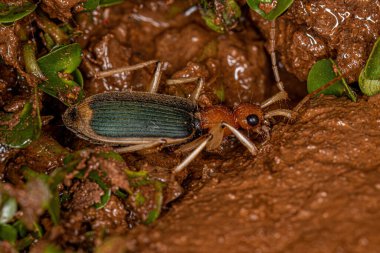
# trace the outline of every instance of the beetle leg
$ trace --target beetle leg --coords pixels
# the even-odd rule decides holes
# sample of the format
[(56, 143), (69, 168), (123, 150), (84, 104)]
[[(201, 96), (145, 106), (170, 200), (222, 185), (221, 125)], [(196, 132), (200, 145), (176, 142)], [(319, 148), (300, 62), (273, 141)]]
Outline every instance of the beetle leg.
[(262, 130), (261, 132), (263, 136), (263, 143), (262, 141), (261, 146), (265, 145), (270, 139), (271, 137), (270, 133), (270, 129), (267, 125), (263, 125), (265, 126), (262, 126)]
[(199, 97), (202, 91), (205, 84), (205, 82), (204, 78), (199, 78), (197, 84), (196, 88), (195, 89), (191, 95), (190, 99), (195, 103), (197, 103)]
[(167, 80), (167, 85), (172, 85), (188, 83), (197, 81), (197, 85), (195, 89), (191, 95), (190, 98), (195, 104), (197, 102), (200, 95), (205, 84), (205, 82), (204, 78), (200, 77), (191, 77), (189, 78), (170, 79)]
[(197, 147), (207, 138), (208, 138), (208, 135), (204, 135), (190, 142), (180, 146), (180, 147), (173, 152), (178, 153), (184, 153), (189, 152), (193, 150)]
[(154, 74), (149, 87), (148, 90), (148, 92), (153, 93), (157, 93), (159, 85), (160, 80), (162, 75), (163, 69), (163, 64), (161, 62), (157, 62)]
[(212, 135), (208, 135), (206, 139), (201, 143), (200, 143), (198, 147), (193, 150), (180, 164), (176, 166), (173, 170), (174, 173), (178, 173), (180, 172), (193, 161), (206, 146), (211, 139), (212, 139)]
[(280, 78), (279, 72), (278, 69), (276, 56), (275, 47), (276, 26), (276, 22), (274, 19), (271, 23), (270, 36), (269, 44), (269, 48), (272, 66), (273, 71), (277, 87), (278, 87), (280, 91), (284, 91), (285, 92), (284, 86)]
[(293, 117), (294, 112), (290, 110), (284, 109), (278, 109), (270, 111), (266, 113), (265, 112), (264, 118), (267, 119), (271, 118), (275, 116), (282, 116), (286, 117), (290, 119), (294, 118)]
[(288, 95), (285, 91), (281, 91), (279, 92), (273, 96), (261, 103), (260, 107), (263, 108), (267, 107), (279, 101), (288, 99)]
[(112, 75), (124, 72), (128, 72), (136, 70), (141, 69), (152, 64), (157, 64), (160, 62), (157, 60), (152, 60), (148, 61), (133, 65), (129, 66), (102, 71), (95, 73), (94, 77), (97, 79), (112, 76)]
[(128, 153), (151, 148), (160, 146), (166, 144), (166, 140), (164, 139), (159, 139), (161, 140), (151, 142), (149, 143), (138, 144), (120, 148), (115, 149), (116, 152), (121, 153)]
[(232, 126), (224, 122), (221, 125), (227, 127), (239, 140), (251, 153), (251, 154), (255, 156), (257, 154), (258, 150), (254, 143), (247, 137), (238, 130)]
[(270, 34), (269, 43), (269, 51), (271, 60), (272, 68), (277, 86), (280, 91), (280, 92), (271, 98), (262, 103), (261, 107), (263, 108), (268, 106), (280, 100), (284, 100), (288, 99), (288, 95), (284, 88), (283, 82), (281, 80), (278, 68), (276, 54), (275, 49), (276, 25), (276, 21), (274, 20), (272, 21), (271, 22)]

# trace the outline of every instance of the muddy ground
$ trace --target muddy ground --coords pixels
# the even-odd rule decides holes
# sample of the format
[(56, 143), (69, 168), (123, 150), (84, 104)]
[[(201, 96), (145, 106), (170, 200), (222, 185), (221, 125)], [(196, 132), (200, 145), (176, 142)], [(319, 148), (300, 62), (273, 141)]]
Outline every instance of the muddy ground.
[[(207, 173), (211, 179), (200, 190), (189, 194), (178, 203), (174, 204), (164, 217), (151, 227), (138, 227), (125, 238), (119, 240), (127, 244), (126, 248), (134, 252), (379, 252), (380, 246), (378, 230), (379, 226), (380, 158), (375, 153), (380, 144), (379, 97), (374, 97), (368, 100), (362, 99), (356, 104), (345, 98), (323, 97), (312, 101), (294, 124), (280, 124), (273, 129), (271, 142), (264, 147), (256, 159), (247, 156), (243, 156), (223, 162), (224, 173)], [(208, 171), (206, 163), (201, 169)]]
[[(155, 179), (165, 183), (164, 206), (159, 218), (150, 225), (142, 224), (149, 206), (137, 208), (134, 203), (116, 195), (112, 196), (103, 209), (93, 208), (105, 192), (95, 183), (85, 178), (78, 180), (70, 173), (59, 187), (60, 194), (72, 196), (62, 203), (61, 223), (55, 227), (47, 214), (40, 211), (37, 201), (26, 199), (17, 215), (37, 217), (46, 233), (23, 251), (41, 252), (50, 242), (68, 252), (339, 252), (379, 252), (380, 158), (377, 154), (380, 143), (380, 96), (365, 97), (357, 90), (359, 99), (356, 103), (345, 97), (323, 96), (312, 99), (304, 105), (293, 122), (278, 117), (273, 125), (270, 141), (264, 144), (262, 137), (249, 134), (261, 150), (255, 158), (234, 138), (227, 138), (219, 150), (204, 152), (181, 174), (173, 178), (170, 170), (185, 157), (174, 153), (174, 147), (157, 152), (146, 151), (123, 155), (124, 161), (108, 160), (101, 156), (101, 152), (110, 151), (111, 147), (101, 147), (77, 137), (64, 126), (61, 119), (66, 107), (56, 99), (42, 94), (41, 111), (43, 116), (54, 116), (54, 119), (44, 124), (42, 136), (25, 149), (10, 149), (0, 146), (0, 176), (4, 187), (19, 199), (28, 194), (22, 170), (25, 166), (36, 172), (50, 174), (65, 165), (62, 158), (75, 152), (80, 162), (74, 171), (86, 168), (96, 171), (106, 171), (108, 175), (104, 180), (115, 189), (131, 190), (131, 182), (124, 172), (125, 167), (132, 171), (145, 170)], [(243, 16), (236, 27), (227, 33), (220, 34), (210, 30), (203, 21), (194, 1), (127, 1), (123, 4), (73, 16), (79, 1), (69, 1), (59, 10), (53, 7), (56, 1), (44, 0), (41, 7), (53, 20), (70, 21), (81, 33), (73, 41), (80, 43), (83, 50), (81, 70), (85, 78), (84, 89), (86, 96), (109, 91), (144, 90), (152, 75), (154, 67), (101, 79), (93, 79), (96, 72), (159, 58), (167, 63), (162, 82), (169, 78), (203, 76), (207, 84), (200, 99), (199, 108), (222, 104), (233, 107), (242, 102), (262, 102), (278, 91), (274, 82), (267, 50), (268, 46), (269, 24), (248, 8), (244, 0), (238, 1), (242, 9)], [(346, 79), (357, 89), (358, 72), (364, 65), (379, 32), (380, 1), (361, 1), (295, 0), (293, 6), (277, 20), (276, 49), (279, 56), (280, 73), (291, 100), (279, 103), (276, 107), (291, 109), (307, 94), (305, 80), (312, 65), (319, 59), (332, 57), (344, 72), (351, 72)], [(0, 33), (11, 35), (15, 43), (0, 39), (0, 52), (13, 52), (0, 65), (0, 104), (6, 112), (20, 111), (30, 91), (24, 81), (16, 76), (21, 67), (16, 60), (18, 39), (12, 28), (2, 27)], [(194, 89), (195, 83), (178, 87), (161, 86), (159, 92), (179, 96), (186, 96)], [(1, 242), (0, 251), (13, 252), (9, 244)], [(150, 193), (151, 189), (143, 189), (142, 193)]]

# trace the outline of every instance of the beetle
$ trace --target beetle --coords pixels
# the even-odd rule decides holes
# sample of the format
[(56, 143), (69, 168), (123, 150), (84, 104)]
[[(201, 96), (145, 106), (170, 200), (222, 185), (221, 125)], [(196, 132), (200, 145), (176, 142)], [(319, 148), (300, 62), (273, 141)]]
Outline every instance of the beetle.
[(80, 103), (68, 108), (63, 115), (63, 121), (67, 128), (80, 137), (95, 143), (112, 145), (125, 146), (116, 151), (121, 152), (131, 152), (159, 146), (181, 145), (178, 150), (182, 152), (191, 152), (181, 163), (174, 168), (173, 172), (177, 173), (183, 170), (203, 149), (212, 150), (220, 146), (223, 138), (232, 134), (236, 136), (239, 140), (253, 155), (257, 154), (258, 150), (254, 143), (238, 129), (242, 129), (259, 133), (264, 133), (265, 139), (269, 139), (269, 119), (275, 116), (283, 116), (291, 118), (292, 110), (280, 109), (264, 112), (265, 108), (278, 101), (287, 99), (287, 93), (280, 87), (281, 91), (261, 104), (243, 103), (232, 109), (222, 105), (218, 105), (199, 110), (197, 105), (197, 101), (205, 82), (203, 78), (192, 78), (170, 79), (166, 81), (169, 86), (182, 83), (197, 82), (196, 88), (189, 99), (185, 98), (156, 93), (158, 88), (163, 69), (163, 62), (153, 60), (139, 64), (101, 72), (96, 74), (95, 78), (101, 78), (117, 73), (139, 69), (152, 64), (157, 65), (148, 92), (136, 92), (132, 91), (100, 93), (89, 97)]
[(163, 64), (157, 60), (153, 60), (130, 66), (100, 72), (95, 74), (95, 78), (101, 78), (124, 72), (140, 69), (152, 64), (156, 65), (153, 77), (147, 92), (112, 92), (94, 95), (87, 98), (82, 102), (67, 109), (63, 116), (63, 121), (66, 126), (80, 137), (96, 143), (112, 145), (129, 145), (126, 147), (117, 149), (118, 152), (131, 152), (159, 146), (181, 145), (177, 150), (181, 152), (191, 152), (181, 163), (174, 168), (173, 172), (177, 173), (183, 170), (203, 149), (210, 150), (218, 148), (226, 136), (235, 135), (244, 146), (255, 156), (258, 150), (254, 143), (238, 129), (242, 129), (264, 134), (264, 143), (270, 138), (270, 119), (276, 116), (283, 116), (291, 120), (294, 119), (295, 112), (287, 109), (276, 109), (266, 113), (265, 108), (279, 101), (288, 99), (288, 95), (280, 78), (276, 60), (275, 45), (276, 25), (274, 19), (271, 23), (269, 49), (273, 72), (279, 92), (260, 104), (242, 103), (233, 109), (220, 105), (198, 110), (197, 102), (205, 82), (203, 78), (191, 78), (171, 79), (167, 80), (167, 85), (172, 85), (197, 81), (196, 88), (189, 99), (161, 94), (157, 94), (159, 84), (163, 70)]

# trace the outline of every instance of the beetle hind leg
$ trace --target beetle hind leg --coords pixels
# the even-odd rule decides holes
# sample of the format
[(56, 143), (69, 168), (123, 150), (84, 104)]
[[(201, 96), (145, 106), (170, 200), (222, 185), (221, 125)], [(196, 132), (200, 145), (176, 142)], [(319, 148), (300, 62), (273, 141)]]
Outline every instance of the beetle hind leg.
[(202, 91), (205, 84), (205, 82), (204, 78), (200, 77), (191, 77), (189, 78), (168, 79), (167, 81), (167, 85), (174, 85), (188, 83), (195, 82), (196, 80), (197, 84), (197, 85), (195, 89), (191, 95), (190, 98), (194, 103), (197, 103), (199, 97)]
[(156, 93), (158, 89), (163, 70), (164, 70), (166, 65), (161, 62), (162, 61), (156, 60), (151, 60), (149, 61), (144, 62), (137, 64), (113, 69), (102, 71), (95, 74), (95, 79), (103, 78), (111, 76), (117, 74), (125, 72), (129, 72), (144, 68), (150, 65), (155, 64), (155, 68), (153, 77), (147, 90), (151, 93)]
[(115, 149), (115, 152), (120, 153), (129, 153), (138, 151), (151, 148), (162, 146), (166, 144), (168, 142), (164, 139), (160, 139), (160, 140), (149, 142), (147, 143), (137, 144), (125, 147)]
[[(212, 135), (210, 134), (205, 137), (205, 138), (187, 157), (178, 165), (173, 169), (174, 174), (175, 173), (179, 173), (180, 172), (192, 162), (206, 147), (212, 138)], [(196, 139), (195, 141), (197, 141)]]

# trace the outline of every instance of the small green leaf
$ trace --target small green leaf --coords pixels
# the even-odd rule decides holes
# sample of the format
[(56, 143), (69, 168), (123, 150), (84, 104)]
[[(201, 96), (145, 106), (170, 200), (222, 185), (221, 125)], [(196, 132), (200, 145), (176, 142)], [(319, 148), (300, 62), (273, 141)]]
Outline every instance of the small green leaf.
[(225, 100), (225, 91), (224, 86), (222, 83), (219, 87), (214, 90), (215, 95), (217, 96), (220, 101), (220, 102), (224, 102)]
[(45, 77), (44, 76), (39, 67), (35, 56), (35, 46), (31, 43), (27, 43), (23, 45), (23, 57), (25, 65), (26, 72), (32, 74), (37, 77), (42, 79)]
[(135, 205), (138, 207), (144, 205), (146, 201), (145, 197), (143, 196), (141, 192), (138, 192), (135, 196)]
[[(67, 105), (70, 105), (78, 102), (84, 97), (82, 88), (83, 82), (83, 78), (77, 69), (81, 62), (81, 49), (78, 43), (72, 44), (60, 47), (54, 50), (48, 54), (38, 59), (38, 65), (48, 80), (39, 85), (40, 89), (52, 96), (57, 98)], [(73, 73), (73, 75), (69, 74)]]
[(83, 4), (85, 11), (90, 11), (94, 10), (99, 6), (100, 0), (86, 0), (88, 1), (84, 2), (84, 6)]
[(0, 240), (5, 240), (13, 244), (16, 241), (17, 237), (17, 231), (13, 226), (6, 224), (0, 224)]
[(124, 2), (124, 0), (100, 0), (99, 6), (104, 7), (108, 7), (114, 5), (119, 4)]
[(113, 151), (108, 151), (110, 152), (101, 152), (100, 151), (99, 156), (104, 158), (108, 160), (109, 159), (116, 160), (114, 161), (124, 162), (124, 160), (119, 153), (117, 153)]
[(126, 169), (125, 171), (129, 179), (129, 184), (133, 187), (132, 192), (129, 197), (129, 200), (134, 208), (135, 212), (139, 215), (142, 220), (144, 224), (150, 224), (156, 220), (160, 215), (163, 204), (163, 189), (166, 185), (164, 183), (158, 180), (149, 178), (149, 175), (147, 171), (137, 171), (137, 172)]
[[(4, 143), (8, 146), (12, 148), (23, 148), (29, 145), (31, 142), (39, 137), (41, 129), (41, 121), (38, 108), (35, 110), (33, 110), (33, 105), (31, 102), (27, 102), (24, 107), (19, 116), (19, 120), (17, 125), (13, 127), (9, 127), (5, 125), (0, 125), (0, 142)], [(0, 115), (0, 121), (6, 122), (5, 118), (6, 119), (11, 119), (12, 115), (8, 114)]]
[[(47, 34), (48, 34), (53, 41), (54, 44), (61, 45), (67, 44), (69, 37), (57, 24), (50, 19), (41, 11), (36, 10), (38, 14), (36, 17), (37, 22), (39, 27)], [(51, 45), (46, 45), (49, 46)]]
[(237, 22), (241, 15), (241, 10), (239, 5), (233, 0), (227, 0), (223, 2), (223, 8), (217, 7), (216, 4), (209, 3), (206, 1), (201, 2), (202, 9), (201, 10), (201, 14), (207, 26), (213, 30), (219, 33), (223, 33), (227, 30), (229, 30), (235, 26)]
[(11, 225), (16, 229), (19, 236), (20, 237), (22, 238), (26, 236), (28, 233), (27, 229), (24, 223), (19, 220), (18, 220)]
[(8, 4), (0, 3), (0, 23), (9, 23), (14, 22), (30, 14), (36, 9), (37, 6), (38, 5), (30, 2), (26, 2), (21, 5), (17, 5), (10, 2)]
[(156, 220), (159, 216), (160, 215), (163, 203), (163, 189), (165, 185), (159, 181), (155, 181), (154, 184), (155, 190), (155, 202), (154, 200), (155, 205), (153, 209), (149, 212), (147, 217), (145, 221), (143, 222), (146, 224), (150, 224)]
[(63, 253), (63, 251), (58, 247), (54, 245), (50, 244), (46, 246), (42, 252), (43, 253)]
[(52, 198), (51, 198), (47, 207), (48, 211), (50, 215), (51, 219), (55, 225), (58, 225), (60, 220), (60, 203), (59, 194), (57, 190), (54, 192), (52, 192)]
[(362, 71), (359, 77), (359, 86), (362, 92), (366, 95), (370, 96), (375, 95), (380, 93), (380, 40), (379, 38), (376, 42), (368, 59), (365, 67)]
[(21, 251), (28, 247), (37, 239), (33, 237), (33, 236), (29, 234), (29, 235), (21, 239), (16, 242), (16, 248), (20, 251)]
[(111, 197), (111, 193), (112, 193), (110, 188), (102, 179), (99, 175), (97, 171), (91, 171), (89, 175), (89, 179), (93, 181), (98, 184), (100, 188), (104, 191), (104, 193), (101, 197), (101, 201), (100, 202), (95, 204), (95, 207), (98, 209), (104, 208), (107, 204), (109, 201)]
[(259, 15), (268, 20), (273, 20), (284, 13), (292, 4), (295, 0), (279, 0), (277, 1), (277, 5), (268, 13), (267, 13), (262, 9), (260, 8), (262, 4), (270, 4), (274, 1), (272, 0), (247, 0), (249, 7), (259, 14)]
[(52, 174), (48, 175), (34, 171), (26, 167), (23, 167), (23, 173), (28, 182), (34, 179), (40, 180), (46, 184), (50, 191), (51, 196), (45, 206), (50, 214), (52, 220), (55, 225), (59, 224), (60, 218), (60, 202), (59, 193), (57, 189), (58, 184), (63, 181), (66, 174), (63, 168), (59, 168), (55, 170)]
[(8, 198), (8, 199), (4, 201), (5, 202), (1, 205), (0, 216), (0, 223), (7, 223), (12, 220), (13, 217), (17, 210), (17, 203), (15, 199), (13, 198)]
[[(308, 76), (307, 83), (307, 89), (309, 93), (311, 93), (321, 87), (335, 78), (340, 75), (340, 71), (334, 61), (330, 59), (324, 59), (315, 63), (311, 69)], [(324, 90), (320, 92), (320, 94), (333, 95), (337, 96), (341, 96), (344, 94), (348, 94), (346, 95), (352, 99), (350, 100), (356, 101), (356, 95), (351, 89), (346, 82), (344, 78), (336, 82), (331, 86)]]

